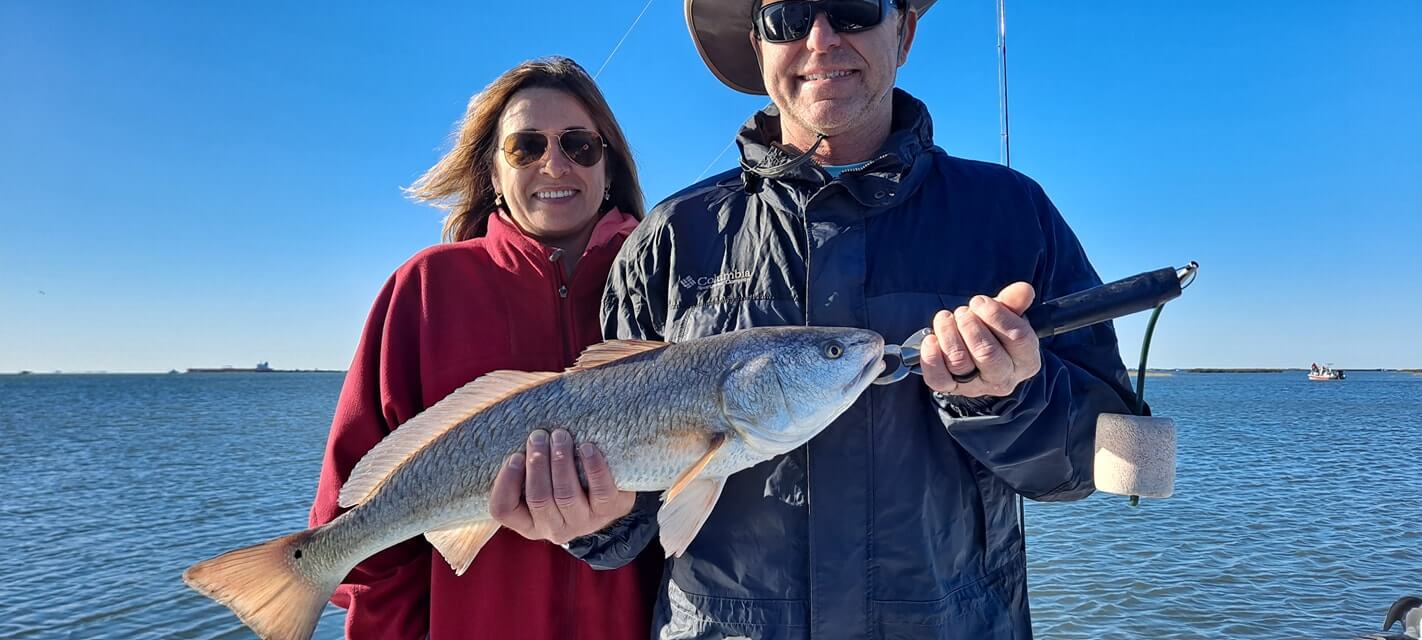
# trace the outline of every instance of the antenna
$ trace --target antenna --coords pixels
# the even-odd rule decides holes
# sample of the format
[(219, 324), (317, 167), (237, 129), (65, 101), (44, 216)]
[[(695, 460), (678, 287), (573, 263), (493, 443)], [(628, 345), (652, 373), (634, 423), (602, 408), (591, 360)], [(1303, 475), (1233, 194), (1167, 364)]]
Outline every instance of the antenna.
[[(998, 67), (1000, 114), (1000, 159), (1004, 166), (1011, 168), (1010, 153), (1008, 95), (1005, 0), (996, 0), (997, 16), (997, 45), (999, 56)], [(1025, 530), (1025, 499), (1019, 494), (1017, 498), (1019, 532), (1025, 553), (1027, 537)]]
[(1000, 153), (1001, 162), (1007, 167), (1011, 167), (1010, 156), (1007, 59), (1005, 15), (1005, 0), (997, 0), (998, 39), (999, 65), (1000, 129), (1001, 134)]

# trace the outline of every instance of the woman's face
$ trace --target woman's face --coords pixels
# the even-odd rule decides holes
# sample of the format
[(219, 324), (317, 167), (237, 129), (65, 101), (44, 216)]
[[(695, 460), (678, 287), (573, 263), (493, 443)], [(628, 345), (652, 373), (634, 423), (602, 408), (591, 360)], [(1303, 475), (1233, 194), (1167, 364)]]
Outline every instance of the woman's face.
[[(607, 187), (607, 154), (590, 168), (570, 160), (555, 136), (572, 128), (597, 132), (591, 117), (579, 100), (564, 91), (547, 88), (529, 88), (515, 93), (506, 106), (500, 118), (493, 172), (495, 192), (503, 195), (509, 213), (522, 231), (547, 244), (561, 244), (591, 231)], [(515, 167), (504, 152), (505, 141), (510, 134), (523, 131), (545, 134), (546, 151), (524, 167)]]

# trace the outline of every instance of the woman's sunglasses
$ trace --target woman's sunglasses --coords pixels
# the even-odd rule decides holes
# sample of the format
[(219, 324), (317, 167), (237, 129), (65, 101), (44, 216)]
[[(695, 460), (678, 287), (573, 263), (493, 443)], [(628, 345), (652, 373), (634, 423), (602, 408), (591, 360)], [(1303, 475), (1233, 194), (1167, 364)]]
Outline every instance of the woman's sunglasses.
[(518, 131), (510, 134), (503, 140), (502, 149), (506, 160), (513, 168), (523, 168), (542, 160), (547, 154), (551, 139), (556, 141), (557, 145), (569, 160), (584, 167), (594, 167), (603, 157), (606, 144), (598, 133), (584, 129), (570, 129), (555, 133), (548, 133), (536, 131)]
[(781, 2), (761, 5), (755, 10), (753, 24), (757, 36), (766, 42), (785, 43), (799, 40), (808, 36), (818, 13), (824, 12), (830, 25), (836, 32), (849, 33), (867, 30), (879, 25), (887, 13), (888, 5), (895, 0), (786, 0)]

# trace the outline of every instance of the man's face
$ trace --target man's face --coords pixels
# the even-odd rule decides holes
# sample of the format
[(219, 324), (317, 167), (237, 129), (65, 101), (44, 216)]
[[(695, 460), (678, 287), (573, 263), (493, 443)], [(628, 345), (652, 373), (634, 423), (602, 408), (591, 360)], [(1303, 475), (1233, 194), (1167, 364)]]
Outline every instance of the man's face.
[[(809, 36), (784, 43), (764, 42), (751, 33), (752, 41), (760, 57), (763, 82), (771, 99), (794, 124), (811, 132), (832, 136), (852, 130), (891, 108), (888, 97), (895, 83), (896, 69), (906, 59), (917, 16), (903, 16), (890, 4), (879, 26), (864, 31), (840, 33), (835, 31), (823, 11), (817, 12)], [(767, 0), (762, 4), (769, 5), (784, 0)], [(901, 38), (899, 25), (904, 22)]]

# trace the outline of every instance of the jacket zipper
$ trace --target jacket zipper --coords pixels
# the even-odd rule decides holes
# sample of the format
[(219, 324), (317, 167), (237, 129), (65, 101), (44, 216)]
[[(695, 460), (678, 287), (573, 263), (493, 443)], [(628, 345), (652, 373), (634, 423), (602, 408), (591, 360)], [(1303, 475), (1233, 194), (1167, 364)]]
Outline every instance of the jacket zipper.
[[(558, 321), (563, 357), (563, 366), (570, 366), (574, 359), (573, 346), (575, 339), (572, 314), (569, 309), (569, 284), (565, 277), (562, 262), (564, 251), (559, 248), (555, 248), (547, 255), (553, 271), (553, 282), (557, 299)], [(568, 602), (575, 602), (577, 587), (576, 583), (577, 573), (572, 556), (562, 555), (563, 560), (562, 569), (565, 596)], [(577, 638), (577, 627), (570, 618), (567, 622), (572, 633), (571, 638)], [(571, 618), (577, 612), (569, 612)]]
[(555, 247), (548, 256), (553, 273), (554, 292), (558, 299), (556, 304), (558, 312), (557, 322), (560, 332), (564, 366), (570, 365), (575, 356), (572, 345), (574, 341), (571, 314), (568, 308), (569, 290), (568, 282), (565, 280), (562, 262), (564, 251)]
[[(812, 635), (816, 629), (815, 594), (815, 548), (813, 532), (813, 502), (811, 492), (811, 452), (809, 443), (805, 443), (805, 495), (807, 515), (807, 528), (810, 533), (808, 543), (810, 590), (809, 606), (810, 632)], [(823, 187), (806, 201), (803, 219), (805, 246), (805, 285), (803, 317), (805, 326), (811, 326), (810, 311), (813, 307), (811, 300), (811, 258), (812, 252), (810, 226), (809, 207), (819, 192), (823, 191)], [(885, 154), (852, 171), (859, 171), (892, 154)]]
[[(803, 445), (805, 452), (805, 460), (804, 465), (807, 536), (807, 546), (810, 594), (808, 605), (810, 622), (810, 633), (813, 634), (816, 628), (815, 621), (817, 615), (815, 611), (816, 598), (815, 577), (815, 546), (813, 532), (813, 504), (811, 492), (811, 454), (809, 442)], [(805, 326), (811, 326), (810, 311), (813, 306), (811, 302), (811, 256), (812, 252), (810, 226), (809, 205), (814, 199), (813, 194), (806, 202), (806, 206), (803, 212), (802, 221), (805, 244), (805, 276), (802, 317)]]

